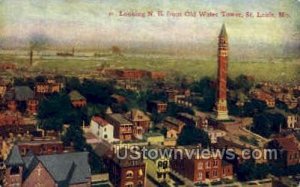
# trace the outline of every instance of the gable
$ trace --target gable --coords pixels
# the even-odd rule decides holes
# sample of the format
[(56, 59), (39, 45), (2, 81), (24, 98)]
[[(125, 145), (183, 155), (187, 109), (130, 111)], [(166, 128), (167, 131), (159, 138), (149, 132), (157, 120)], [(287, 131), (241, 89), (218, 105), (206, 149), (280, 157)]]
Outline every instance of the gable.
[(30, 187), (39, 186), (39, 184), (45, 186), (49, 187), (54, 186), (55, 186), (55, 182), (53, 178), (47, 170), (40, 161), (36, 166), (31, 172), (28, 177), (27, 177), (23, 183), (23, 186), (26, 187)]

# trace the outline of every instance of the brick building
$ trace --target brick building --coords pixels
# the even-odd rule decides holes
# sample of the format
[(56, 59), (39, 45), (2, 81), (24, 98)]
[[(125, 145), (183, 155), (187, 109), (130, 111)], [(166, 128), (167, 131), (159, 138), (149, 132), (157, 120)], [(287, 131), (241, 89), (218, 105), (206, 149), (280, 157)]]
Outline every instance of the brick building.
[(116, 73), (118, 77), (118, 78), (123, 79), (129, 79), (136, 80), (141, 79), (145, 77), (147, 73), (145, 70), (129, 69), (124, 69), (122, 70), (117, 70)]
[[(111, 159), (107, 159), (107, 163), (109, 172), (109, 176), (110, 180), (115, 187), (141, 187), (146, 186), (145, 184), (145, 180), (146, 172), (145, 174), (146, 165), (143, 161), (143, 159), (142, 158), (138, 159), (132, 159), (129, 154), (126, 155), (128, 156), (120, 160), (115, 154)], [(126, 151), (125, 149), (121, 149), (119, 154), (125, 156), (124, 151)], [(128, 153), (131, 153), (130, 152), (128, 149)]]
[(190, 160), (184, 153), (182, 160), (178, 155), (177, 159), (172, 159), (171, 162), (171, 166), (173, 170), (174, 170), (183, 176), (189, 179), (194, 182), (201, 182), (207, 183), (215, 181), (218, 181), (222, 179), (232, 179), (233, 175), (233, 166), (227, 162), (222, 160), (220, 157), (213, 157), (213, 154), (209, 157), (206, 156), (202, 158), (201, 155), (194, 154)]
[(8, 112), (0, 113), (0, 135), (4, 137), (7, 137), (9, 134), (10, 133), (17, 135), (18, 134), (23, 134), (28, 132), (30, 133), (36, 131), (36, 121), (30, 118), (25, 118), (20, 112), (16, 112), (6, 111)]
[(44, 82), (44, 83), (41, 82), (36, 84), (34, 89), (36, 94), (39, 95), (50, 94), (57, 93), (61, 91), (63, 87), (63, 84), (61, 83), (49, 81), (48, 82)]
[[(289, 166), (299, 164), (300, 154), (299, 143), (295, 136), (291, 135), (284, 137), (277, 137), (272, 140), (269, 144), (269, 145), (274, 144), (272, 145), (277, 145), (278, 150), (280, 150), (280, 160), (284, 166)], [(273, 146), (272, 148), (274, 148)]]
[(68, 153), (51, 155), (37, 156), (32, 154), (22, 157), (17, 146), (14, 146), (11, 151), (8, 157), (5, 161), (6, 169), (4, 179), (4, 187), (22, 186), (25, 187), (39, 186), (56, 187), (70, 186), (75, 187), (91, 186), (91, 174), (90, 167), (88, 161), (88, 152)]
[(165, 79), (166, 75), (166, 73), (165, 72), (155, 71), (149, 71), (148, 73), (147, 71), (147, 75), (150, 79), (155, 80), (161, 80)]
[(16, 111), (18, 108), (19, 107), (24, 105), (26, 107), (26, 111), (30, 114), (36, 114), (37, 112), (39, 102), (38, 101), (35, 97), (35, 95), (31, 88), (27, 86), (16, 86), (7, 91), (4, 97), (7, 104), (7, 108), (12, 111)]
[(271, 95), (271, 94), (264, 91), (262, 90), (256, 89), (252, 91), (251, 94), (253, 98), (261, 101), (265, 102), (268, 107), (270, 108), (274, 108), (275, 106), (275, 97)]
[(42, 140), (44, 139), (39, 140), (35, 139), (36, 140), (25, 141), (21, 141), (17, 143), (18, 148), (19, 148), (21, 156), (24, 156), (31, 152), (36, 155), (48, 155), (62, 153), (64, 150), (63, 142), (58, 140)]
[(143, 136), (141, 135), (149, 131), (150, 125), (150, 117), (145, 114), (145, 113), (141, 111), (136, 109), (133, 109), (125, 115), (126, 118), (133, 123), (133, 134), (136, 136)]
[(120, 139), (122, 141), (126, 140), (124, 141), (132, 140), (133, 138), (133, 124), (120, 114), (114, 113), (106, 116), (106, 120), (111, 124), (114, 126), (114, 138)]
[(164, 102), (160, 101), (150, 101), (148, 102), (147, 103), (147, 110), (153, 113), (153, 112), (160, 113), (165, 113), (167, 110), (168, 104)]

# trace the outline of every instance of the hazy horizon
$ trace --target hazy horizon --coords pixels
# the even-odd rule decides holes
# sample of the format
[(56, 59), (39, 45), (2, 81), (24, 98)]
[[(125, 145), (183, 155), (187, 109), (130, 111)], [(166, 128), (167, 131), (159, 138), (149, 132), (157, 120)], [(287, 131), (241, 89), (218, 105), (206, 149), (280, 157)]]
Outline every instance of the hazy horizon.
[[(150, 2), (145, 0), (130, 1), (102, 0), (53, 0), (49, 1), (29, 0), (0, 0), (0, 7), (0, 48), (5, 49), (27, 48), (35, 42), (42, 42), (44, 48), (48, 48), (67, 50), (73, 47), (77, 49), (106, 49), (116, 44), (125, 50), (141, 52), (147, 51), (158, 52), (164, 51), (173, 53), (177, 52), (184, 53), (201, 53), (211, 55), (215, 54), (218, 36), (222, 23), (226, 23), (232, 55), (247, 55), (262, 56), (266, 54), (273, 56), (294, 56), (299, 54), (300, 48), (300, 18), (299, 14), (300, 4), (299, 0), (288, 0), (284, 1), (276, 0), (272, 3), (256, 0), (252, 0), (245, 2), (234, 0), (223, 1), (219, 0), (212, 1), (208, 0), (202, 1), (193, 0), (183, 1), (176, 0), (166, 1), (155, 0)], [(291, 16), (287, 18), (227, 18), (219, 17), (215, 18), (171, 17), (118, 17), (119, 11), (140, 12), (146, 12), (150, 10), (159, 10), (175, 12), (196, 11), (206, 11), (219, 12), (223, 10), (230, 12), (244, 12), (248, 11), (257, 12), (286, 12)], [(110, 12), (114, 12), (114, 16), (109, 16)]]

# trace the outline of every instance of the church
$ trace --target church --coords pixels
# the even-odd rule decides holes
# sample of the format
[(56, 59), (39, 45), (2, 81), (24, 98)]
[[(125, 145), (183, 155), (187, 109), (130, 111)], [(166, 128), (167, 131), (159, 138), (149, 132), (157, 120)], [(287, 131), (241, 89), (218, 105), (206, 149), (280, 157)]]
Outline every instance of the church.
[(37, 156), (30, 152), (24, 157), (21, 156), (18, 146), (14, 145), (12, 149), (5, 162), (6, 168), (4, 179), (4, 187), (20, 186), (25, 187), (38, 187), (42, 186), (53, 187), (64, 187), (68, 186), (77, 187), (86, 187), (91, 186), (91, 170), (88, 161), (88, 152), (78, 152), (58, 154)]

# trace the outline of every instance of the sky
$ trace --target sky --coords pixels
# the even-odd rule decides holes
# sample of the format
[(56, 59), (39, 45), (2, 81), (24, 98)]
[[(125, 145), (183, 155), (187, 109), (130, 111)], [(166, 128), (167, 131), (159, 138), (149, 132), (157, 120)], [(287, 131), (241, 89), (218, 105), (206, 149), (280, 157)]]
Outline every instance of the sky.
[[(136, 42), (153, 43), (204, 43), (209, 44), (216, 41), (217, 36), (220, 30), (222, 23), (226, 23), (227, 31), (230, 37), (231, 42), (251, 46), (256, 45), (290, 46), (299, 46), (300, 38), (300, 0), (200, 0), (126, 0), (10, 0), (0, 0), (0, 40), (4, 41), (2, 45), (9, 45), (9, 42), (15, 41), (15, 43), (26, 43), (36, 36), (42, 36), (52, 41), (52, 43), (61, 45), (70, 44), (74, 46), (101, 45), (101, 43)], [(280, 11), (286, 12), (291, 16), (288, 18), (226, 18), (220, 17), (216, 18), (182, 17), (160, 17), (156, 16), (143, 18), (139, 17), (118, 17), (119, 11), (123, 11), (146, 12), (151, 10), (156, 12), (158, 10), (175, 12), (196, 11), (209, 11), (218, 12), (222, 11), (243, 13), (248, 11), (255, 12), (273, 12), (276, 14)], [(115, 15), (109, 16), (110, 11)]]

